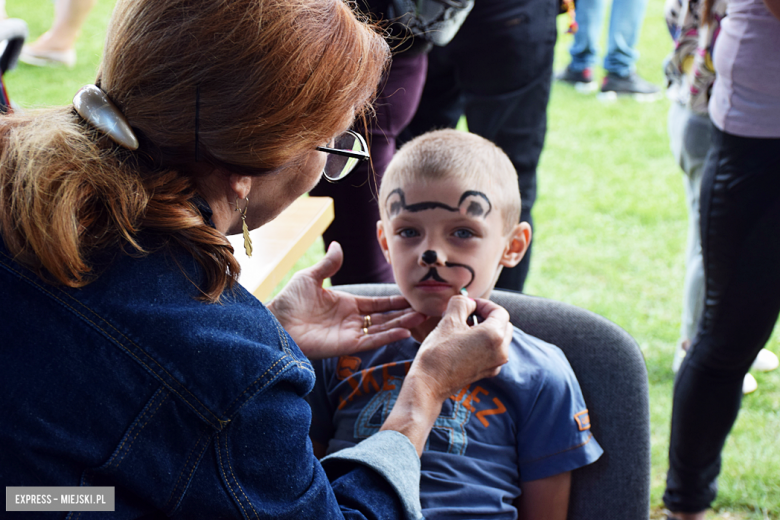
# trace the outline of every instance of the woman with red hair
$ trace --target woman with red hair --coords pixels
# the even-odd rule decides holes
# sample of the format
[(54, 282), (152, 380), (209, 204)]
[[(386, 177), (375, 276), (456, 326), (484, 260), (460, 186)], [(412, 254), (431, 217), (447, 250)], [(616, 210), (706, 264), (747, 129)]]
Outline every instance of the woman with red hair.
[[(0, 393), (0, 480), (7, 486), (108, 486), (116, 488), (115, 511), (125, 517), (170, 516), (185, 518), (418, 518), (419, 455), (444, 400), (457, 389), (497, 371), (505, 361), (510, 329), (506, 312), (488, 302), (454, 297), (447, 315), (411, 365), (398, 400), (377, 436), (318, 463), (308, 440), (310, 412), (304, 398), (315, 382), (310, 359), (356, 352), (402, 338), (425, 318), (411, 311), (403, 298), (359, 298), (321, 288), (323, 279), (337, 271), (343, 256), (335, 245), (318, 265), (296, 276), (288, 287), (265, 307), (236, 282), (240, 270), (226, 235), (262, 226), (324, 177), (338, 181), (367, 156), (360, 137), (346, 130), (369, 105), (389, 55), (387, 44), (340, 0), (118, 0), (95, 84), (79, 91), (72, 106), (0, 118), (0, 314)], [(465, 321), (475, 309), (486, 319), (471, 329)]]

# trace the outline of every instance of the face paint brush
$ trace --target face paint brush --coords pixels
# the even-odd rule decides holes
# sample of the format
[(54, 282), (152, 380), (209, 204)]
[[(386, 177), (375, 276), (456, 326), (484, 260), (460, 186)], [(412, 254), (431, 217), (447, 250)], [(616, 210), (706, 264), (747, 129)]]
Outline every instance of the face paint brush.
[[(473, 313), (470, 317), (472, 321), (472, 325), (476, 326), (478, 323), (477, 315)], [(464, 286), (460, 291), (460, 292), (463, 296), (468, 297), (468, 292), (467, 290)]]

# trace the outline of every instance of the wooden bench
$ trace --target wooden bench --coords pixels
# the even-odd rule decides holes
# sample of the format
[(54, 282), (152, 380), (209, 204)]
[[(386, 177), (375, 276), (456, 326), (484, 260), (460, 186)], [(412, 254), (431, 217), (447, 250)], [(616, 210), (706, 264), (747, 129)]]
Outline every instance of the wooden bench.
[(257, 229), (250, 232), (253, 245), (253, 254), (250, 259), (245, 254), (242, 235), (234, 235), (227, 237), (235, 249), (234, 254), (241, 266), (240, 283), (260, 300), (264, 302), (296, 262), (322, 234), (334, 218), (334, 201), (328, 197), (313, 197), (303, 196), (297, 200), (274, 220)]

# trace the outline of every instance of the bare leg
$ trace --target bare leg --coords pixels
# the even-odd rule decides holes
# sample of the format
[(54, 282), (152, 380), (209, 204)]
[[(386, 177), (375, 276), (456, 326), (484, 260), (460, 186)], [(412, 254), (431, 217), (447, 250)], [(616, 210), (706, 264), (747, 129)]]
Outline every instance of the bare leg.
[(34, 66), (65, 65), (72, 68), (76, 61), (75, 44), (81, 28), (85, 21), (96, 0), (56, 0), (54, 21), (50, 29), (31, 44), (24, 46), (20, 55), (20, 61)]
[(88, 15), (97, 0), (55, 0), (55, 17), (51, 28), (29, 46), (37, 51), (65, 51), (73, 49), (80, 30)]

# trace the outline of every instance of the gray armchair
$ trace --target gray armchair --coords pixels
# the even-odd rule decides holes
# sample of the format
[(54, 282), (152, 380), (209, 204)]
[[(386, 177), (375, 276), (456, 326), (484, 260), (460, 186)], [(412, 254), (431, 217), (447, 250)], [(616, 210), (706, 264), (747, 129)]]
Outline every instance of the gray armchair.
[[(496, 289), (490, 298), (508, 310), (513, 324), (526, 332), (561, 348), (567, 357), (579, 381), (590, 412), (593, 434), (605, 451), (597, 462), (573, 472), (569, 520), (647, 520), (649, 516), (650, 454), (649, 402), (647, 372), (642, 354), (634, 339), (617, 325), (594, 313), (565, 303)], [(362, 285), (338, 286), (333, 289), (363, 295), (380, 295), (399, 294), (396, 285)]]

